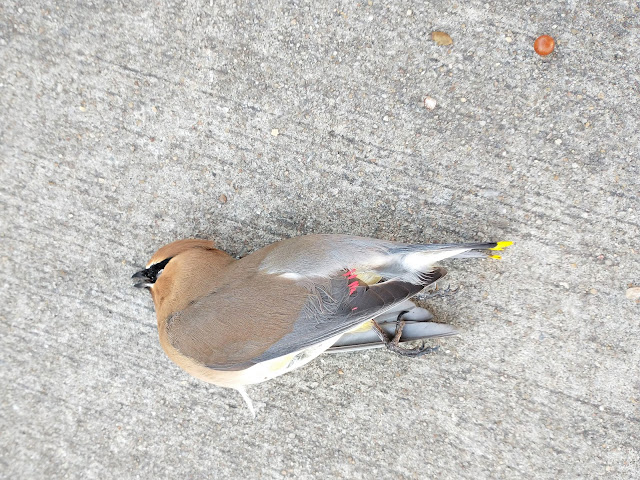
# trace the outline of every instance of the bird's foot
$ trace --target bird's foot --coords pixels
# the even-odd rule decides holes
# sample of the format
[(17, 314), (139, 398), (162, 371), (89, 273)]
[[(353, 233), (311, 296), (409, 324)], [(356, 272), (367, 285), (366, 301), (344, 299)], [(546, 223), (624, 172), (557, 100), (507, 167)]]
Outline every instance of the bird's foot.
[(387, 349), (393, 352), (402, 356), (406, 356), (412, 358), (417, 358), (427, 354), (433, 353), (439, 349), (439, 346), (430, 347), (426, 346), (422, 341), (420, 346), (413, 348), (406, 348), (399, 345), (395, 345), (391, 343), (386, 345)]
[(423, 341), (420, 346), (413, 348), (407, 348), (400, 346), (400, 341), (405, 323), (403, 317), (406, 312), (405, 310), (398, 315), (396, 322), (396, 330), (393, 339), (390, 339), (387, 333), (379, 326), (375, 320), (372, 320), (374, 329), (387, 349), (397, 354), (414, 358), (436, 351), (440, 347), (426, 347)]

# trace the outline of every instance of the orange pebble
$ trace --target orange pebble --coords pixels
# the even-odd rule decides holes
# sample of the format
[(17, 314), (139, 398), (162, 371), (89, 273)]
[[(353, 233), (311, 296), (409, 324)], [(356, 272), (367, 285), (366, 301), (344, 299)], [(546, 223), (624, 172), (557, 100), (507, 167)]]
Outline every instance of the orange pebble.
[(553, 52), (555, 45), (555, 41), (552, 36), (546, 35), (540, 35), (534, 42), (534, 48), (535, 52), (542, 56), (546, 56)]

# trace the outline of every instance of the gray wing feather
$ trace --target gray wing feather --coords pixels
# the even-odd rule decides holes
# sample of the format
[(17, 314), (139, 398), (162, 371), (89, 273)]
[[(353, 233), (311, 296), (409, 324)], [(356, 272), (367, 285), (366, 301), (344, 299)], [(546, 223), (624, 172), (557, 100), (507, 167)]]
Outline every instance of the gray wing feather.
[(266, 256), (260, 265), (260, 269), (272, 274), (295, 274), (305, 277), (330, 277), (345, 269), (378, 264), (384, 261), (383, 259), (388, 256), (390, 249), (396, 245), (392, 242), (374, 239), (344, 235), (307, 235), (278, 242), (275, 246)]
[[(373, 271), (386, 278), (396, 278), (408, 281), (416, 281), (416, 275), (427, 269), (431, 258), (435, 261), (445, 258), (481, 257), (486, 256), (480, 251), (495, 247), (497, 243), (441, 244), (410, 244), (346, 235), (309, 235), (285, 240), (274, 245), (260, 264), (260, 269), (272, 274), (289, 275), (297, 279), (320, 277), (329, 278), (344, 269), (354, 268), (360, 271)], [(424, 253), (415, 265), (408, 264), (405, 260), (408, 256), (416, 253)]]
[(261, 355), (251, 360), (256, 363), (265, 361), (298, 351), (336, 336), (353, 328), (367, 320), (376, 317), (419, 292), (426, 286), (434, 282), (447, 272), (440, 268), (423, 276), (422, 281), (416, 284), (396, 280), (384, 282), (371, 286), (359, 286), (351, 295), (347, 284), (348, 280), (343, 276), (333, 278), (324, 285), (315, 285), (315, 291), (306, 303), (292, 331), (277, 342)]

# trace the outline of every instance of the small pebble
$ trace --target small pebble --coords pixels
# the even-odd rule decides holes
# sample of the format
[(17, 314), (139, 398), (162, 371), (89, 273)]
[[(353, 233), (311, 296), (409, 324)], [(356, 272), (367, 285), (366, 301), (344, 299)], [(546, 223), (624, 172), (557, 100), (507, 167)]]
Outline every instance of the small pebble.
[(431, 97), (427, 96), (424, 100), (424, 105), (426, 109), (431, 110), (435, 109), (435, 108), (437, 104), (436, 100)]
[(221, 203), (225, 203), (227, 202), (227, 198), (226, 195), (222, 194), (219, 196), (219, 200)]
[(596, 295), (598, 292), (595, 288), (592, 288), (591, 287), (590, 292), (592, 295)]
[(631, 287), (627, 289), (626, 294), (626, 298), (633, 301), (637, 301), (640, 300), (640, 287)]
[(434, 31), (431, 35), (432, 39), (437, 45), (444, 46), (451, 45), (453, 42), (452, 38), (446, 33), (441, 31)]
[(277, 137), (279, 134), (279, 129), (276, 128), (271, 130), (271, 135), (275, 137)]

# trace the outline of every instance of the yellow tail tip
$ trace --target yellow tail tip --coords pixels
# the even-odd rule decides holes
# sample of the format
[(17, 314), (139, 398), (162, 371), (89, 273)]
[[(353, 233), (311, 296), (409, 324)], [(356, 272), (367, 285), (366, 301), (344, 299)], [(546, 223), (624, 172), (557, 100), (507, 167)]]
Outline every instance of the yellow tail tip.
[(499, 259), (503, 258), (499, 255), (492, 255), (488, 258)]
[(496, 243), (498, 244), (494, 247), (489, 250), (498, 251), (499, 251), (503, 250), (508, 247), (512, 245), (514, 243), (511, 241), (501, 241)]

